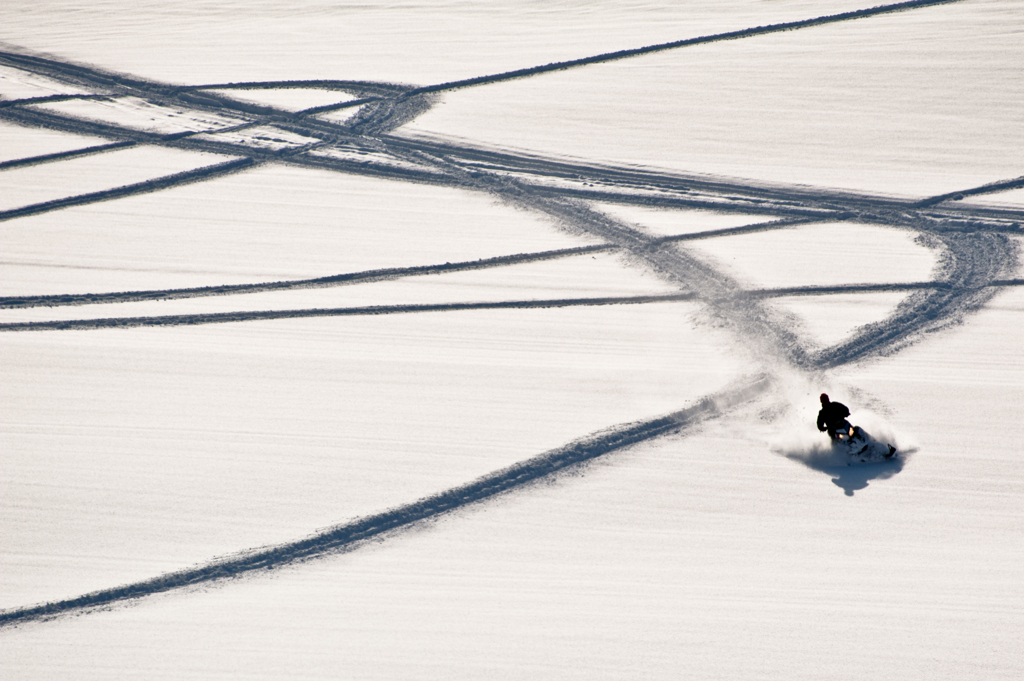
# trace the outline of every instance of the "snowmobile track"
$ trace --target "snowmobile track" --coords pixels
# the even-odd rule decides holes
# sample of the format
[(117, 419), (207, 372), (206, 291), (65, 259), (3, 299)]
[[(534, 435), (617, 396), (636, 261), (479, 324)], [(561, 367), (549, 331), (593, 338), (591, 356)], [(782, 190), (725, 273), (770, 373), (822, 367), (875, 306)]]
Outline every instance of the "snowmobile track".
[(236, 578), (258, 571), (278, 568), (354, 549), (362, 543), (462, 509), (474, 504), (524, 487), (595, 459), (668, 434), (689, 430), (759, 396), (772, 385), (767, 377), (759, 376), (698, 400), (694, 405), (673, 413), (645, 421), (622, 424), (594, 433), (555, 449), (491, 473), (471, 482), (377, 514), (356, 519), (294, 542), (230, 556), (193, 568), (162, 575), (153, 579), (86, 594), (75, 598), (19, 609), (0, 611), (0, 628), (100, 608), (173, 590)]
[(29, 166), (61, 161), (123, 149), (135, 146), (136, 142), (126, 141), (88, 147), (70, 151), (48, 154), (4, 162), (0, 162), (0, 171)]
[(949, 4), (961, 0), (914, 0), (803, 20), (762, 26), (659, 44), (645, 47), (618, 51), (585, 58), (554, 63), (492, 75), (467, 79), (418, 88), (410, 91), (409, 95), (441, 92), (482, 85), (486, 85), (548, 73), (651, 54), (658, 52), (717, 42), (735, 40), (853, 20), (858, 20), (880, 15), (923, 8), (935, 5)]

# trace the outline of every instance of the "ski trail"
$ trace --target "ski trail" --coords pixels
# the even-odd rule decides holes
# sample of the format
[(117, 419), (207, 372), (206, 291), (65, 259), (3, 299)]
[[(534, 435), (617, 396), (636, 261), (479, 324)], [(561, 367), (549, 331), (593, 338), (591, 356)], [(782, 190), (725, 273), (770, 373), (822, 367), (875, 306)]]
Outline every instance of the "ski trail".
[(393, 534), (423, 521), (437, 518), (500, 495), (521, 489), (542, 479), (552, 478), (565, 470), (671, 433), (690, 431), (758, 397), (771, 387), (771, 380), (764, 376), (757, 376), (700, 399), (692, 406), (653, 419), (617, 425), (581, 438), (563, 446), (488, 474), (470, 482), (377, 514), (356, 519), (297, 541), (217, 559), (204, 565), (162, 575), (153, 579), (94, 592), (70, 599), (0, 612), (0, 629), (35, 620), (44, 620), (117, 604), (158, 594), (235, 578), (263, 570), (274, 569), (354, 549), (366, 541)]

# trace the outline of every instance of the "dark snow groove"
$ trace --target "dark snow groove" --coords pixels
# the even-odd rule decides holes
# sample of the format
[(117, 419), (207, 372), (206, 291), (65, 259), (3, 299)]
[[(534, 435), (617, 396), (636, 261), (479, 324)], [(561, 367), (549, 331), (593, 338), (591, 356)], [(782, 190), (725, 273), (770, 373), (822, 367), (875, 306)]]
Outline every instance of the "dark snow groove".
[[(334, 308), (293, 309), (66, 320), (0, 323), (0, 332), (28, 331), (83, 330), (169, 326), (194, 326), (207, 324), (319, 317), (373, 316), (430, 312), (455, 312), (476, 310), (535, 309), (592, 306), (631, 305), (703, 300), (703, 296), (696, 292), (683, 292), (634, 296), (512, 300), (507, 301), (392, 305)], [(922, 322), (921, 328), (936, 324), (943, 326), (956, 321), (947, 318), (973, 311), (990, 298), (997, 288), (1024, 286), (1024, 279), (999, 279), (967, 290), (978, 299), (976, 303), (965, 306), (961, 296), (953, 295), (958, 287), (943, 281), (794, 287), (738, 290), (725, 297), (741, 305), (744, 301), (791, 297), (818, 296), (859, 293), (939, 291), (937, 295), (928, 296), (924, 304), (936, 310), (927, 324)], [(178, 296), (172, 292), (143, 292), (119, 294), (44, 296), (25, 298), (0, 298), (0, 308), (12, 309), (176, 299), (225, 294), (185, 289)], [(896, 331), (907, 337), (915, 328), (896, 328), (896, 318), (872, 325), (868, 333), (877, 336), (876, 343), (896, 337)], [(900, 314), (900, 318), (913, 314), (913, 308)], [(954, 307), (953, 312), (943, 312), (943, 307)], [(857, 342), (858, 348), (865, 345), (863, 339)], [(610, 247), (598, 246), (593, 250), (604, 250)], [(830, 367), (838, 364), (829, 360)], [(820, 355), (817, 362), (825, 361)]]
[[(400, 278), (493, 268), (619, 250), (618, 246), (610, 244), (596, 245), (495, 257), (470, 261), (398, 268), (387, 268), (298, 280), (186, 288), (102, 293), (61, 294), (30, 296), (14, 296), (0, 297), (0, 309), (20, 309), (38, 307), (54, 307), (185, 299), (210, 296), (239, 295), (278, 291), (320, 288), (394, 280)], [(695, 240), (781, 229), (799, 225), (812, 224), (818, 220), (801, 218), (780, 220), (731, 228), (712, 230), (655, 238), (651, 243), (659, 244), (685, 240)], [(887, 290), (899, 285), (879, 284)], [(821, 292), (832, 292), (822, 288)]]
[(949, 4), (961, 0), (915, 0), (808, 19), (756, 27), (614, 52), (573, 60), (559, 62), (492, 75), (472, 78), (413, 89), (407, 94), (415, 95), (453, 90), (529, 77), (546, 73), (613, 61), (696, 45), (735, 40), (774, 33), (789, 31), (846, 21), (862, 19), (879, 15), (917, 9), (936, 5)]
[(967, 315), (980, 309), (997, 291), (997, 287), (1008, 285), (1009, 281), (998, 278), (1016, 270), (1018, 249), (1015, 243), (1003, 234), (960, 234), (938, 233), (932, 236), (942, 250), (937, 282), (942, 285), (930, 290), (914, 293), (901, 303), (888, 318), (865, 326), (852, 338), (818, 353), (815, 364), (822, 369), (834, 368), (867, 357), (894, 353), (923, 333), (937, 330), (958, 323)]
[(662, 302), (677, 302), (695, 299), (698, 294), (683, 292), (640, 296), (516, 300), (508, 301), (393, 305), (335, 308), (320, 308), (252, 311), (90, 319), (0, 323), (0, 332), (93, 330), (115, 328), (190, 326), (213, 324), (321, 317), (341, 317), (374, 316), (434, 312), (454, 312), (478, 310), (538, 309), (590, 306), (635, 305)]
[(356, 519), (297, 541), (238, 554), (148, 580), (94, 592), (70, 599), (0, 612), (0, 628), (113, 605), (166, 592), (239, 577), (253, 572), (278, 568), (354, 549), (366, 541), (388, 535), (422, 522), (438, 518), (469, 506), (527, 486), (603, 456), (670, 434), (691, 430), (756, 398), (772, 386), (767, 376), (759, 376), (700, 399), (692, 406), (657, 418), (618, 425), (589, 435), (558, 448), (493, 472), (468, 483), (377, 514)]
[(56, 103), (66, 101), (100, 99), (109, 99), (112, 95), (98, 94), (62, 94), (27, 98), (12, 100), (4, 100), (0, 99), (0, 109), (15, 106), (28, 106), (37, 104)]
[(914, 207), (927, 207), (948, 201), (957, 201), (967, 197), (1000, 192), (1020, 188), (1024, 188), (1024, 177), (1019, 177), (1014, 179), (991, 183), (974, 188), (940, 195), (923, 200), (916, 203)]
[(0, 222), (75, 206), (79, 206), (153, 192), (201, 181), (205, 181), (236, 173), (254, 166), (257, 162), (249, 158), (244, 158), (161, 177), (115, 188), (43, 202), (5, 211), (0, 211)]
[[(822, 222), (822, 218), (814, 217), (812, 218), (793, 218), (764, 222), (729, 228), (724, 228), (659, 237), (652, 240), (652, 244), (664, 244), (681, 241), (688, 241), (740, 235), (785, 229), (796, 226), (808, 225)], [(844, 215), (840, 214), (835, 216), (830, 216), (830, 220), (841, 220)]]
[(399, 268), (388, 268), (299, 280), (190, 288), (91, 294), (67, 294), (11, 297), (0, 297), (0, 309), (69, 306), (183, 299), (213, 296), (248, 294), (277, 291), (320, 288), (394, 280), (401, 278), (477, 270), (557, 259), (612, 250), (617, 247), (609, 245), (588, 246), (496, 257), (471, 261)]
[(121, 141), (102, 145), (92, 146), (70, 151), (54, 153), (2, 162), (0, 162), (0, 171), (15, 168), (60, 161), (122, 149), (134, 146), (137, 143), (130, 141)]

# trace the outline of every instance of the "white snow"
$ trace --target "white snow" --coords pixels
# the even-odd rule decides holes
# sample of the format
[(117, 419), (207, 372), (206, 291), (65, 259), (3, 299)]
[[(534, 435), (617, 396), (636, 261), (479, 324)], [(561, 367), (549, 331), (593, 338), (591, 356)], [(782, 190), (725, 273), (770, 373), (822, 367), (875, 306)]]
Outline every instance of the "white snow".
[(812, 339), (824, 345), (835, 344), (847, 337), (852, 331), (860, 327), (886, 318), (906, 296), (906, 293), (879, 292), (862, 292), (855, 294), (833, 294), (822, 296), (781, 297), (773, 300), (773, 305), (794, 314), (802, 325), (802, 331)]
[[(400, 126), (354, 139), (323, 121), (347, 119), (354, 109), (291, 122), (169, 104), (171, 92), (0, 108), (0, 163), (114, 142), (120, 127), (166, 134), (253, 123), (237, 130), (0, 170), (0, 211), (121, 187), (254, 154), (254, 166), (157, 191), (0, 220), (0, 673), (6, 678), (481, 679), (1021, 679), (1024, 669), (1024, 468), (1017, 425), (1024, 400), (1024, 290), (1009, 279), (1023, 277), (1013, 220), (973, 221), (984, 207), (1020, 212), (1019, 189), (921, 207), (905, 202), (1022, 177), (1024, 11), (1009, 2), (968, 0), (881, 16), (692, 47), (436, 94), (432, 108)], [(329, 79), (427, 85), (737, 29), (843, 12), (878, 3), (837, 1), (549, 2), (247, 3), (6, 0), (0, 25), (0, 50), (181, 85)], [(308, 558), (86, 609), (60, 602), (308, 539), (319, 548)], [(874, 466), (831, 466), (810, 456), (825, 445), (813, 424), (821, 391), (850, 406), (852, 421), (901, 448), (898, 461)], [(173, 293), (177, 289), (305, 280), (380, 270), (380, 279), (322, 287), (173, 299), (20, 308), (16, 297)], [(381, 525), (482, 477), (511, 483), (503, 493), (330, 550), (322, 538), (369, 516)], [(588, 451), (671, 414), (666, 432), (522, 485), (512, 476), (539, 455)], [(0, 64), (2, 100), (93, 90)], [(225, 89), (221, 95), (295, 110), (346, 100), (345, 92)], [(46, 112), (106, 122), (110, 139), (4, 122), (4, 113)], [(13, 331), (7, 323), (184, 316), (176, 326)], [(199, 315), (386, 306), (378, 315), (268, 319), (209, 324)], [(769, 192), (715, 212), (682, 202), (698, 179), (721, 188), (700, 195), (725, 205), (747, 190)], [(609, 171), (686, 174), (671, 191), (644, 179), (616, 182)], [(731, 409), (722, 394), (766, 374), (766, 390)], [(656, 296), (694, 291), (694, 299), (595, 305), (573, 299)], [(832, 210), (816, 223), (742, 228)], [(970, 230), (930, 217), (931, 211), (962, 211)], [(586, 247), (605, 248), (524, 262), (519, 256)], [(56, 604), (52, 619), (17, 614), (39, 603)], [(242, 145), (229, 156), (198, 143), (218, 139)], [(549, 161), (576, 163), (588, 171), (555, 173)]]
[[(38, 156), (69, 151), (98, 145), (104, 142), (100, 139), (62, 133), (36, 128), (29, 128), (0, 122), (0, 163)], [(8, 185), (5, 180), (5, 192)]]
[(246, 89), (236, 88), (216, 90), (212, 88), (209, 92), (233, 99), (281, 109), (288, 111), (296, 111), (312, 108), (333, 105), (354, 100), (355, 96), (342, 91), (310, 88), (290, 88), (254, 89)]
[(903, 283), (928, 281), (935, 263), (934, 254), (916, 243), (911, 233), (867, 225), (828, 223), (799, 226), (780, 230), (706, 239), (683, 243), (682, 247), (715, 261), (723, 271), (741, 278), (756, 287), (839, 286), (846, 284)]

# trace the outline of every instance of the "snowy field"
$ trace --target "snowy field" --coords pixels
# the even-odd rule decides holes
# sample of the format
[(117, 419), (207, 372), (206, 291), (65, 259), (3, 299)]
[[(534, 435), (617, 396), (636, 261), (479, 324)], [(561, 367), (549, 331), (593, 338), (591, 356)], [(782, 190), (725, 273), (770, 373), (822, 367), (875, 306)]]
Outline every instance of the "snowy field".
[[(688, 0), (684, 2), (274, 2), (5, 0), (0, 8), (0, 678), (463, 679), (1024, 679), (1024, 451), (1017, 421), (1024, 402), (1024, 77), (1024, 4), (1010, 0), (916, 1), (876, 7), (863, 0)], [(820, 391), (851, 406), (851, 420), (899, 449), (893, 460), (856, 466), (833, 454), (814, 424)]]

